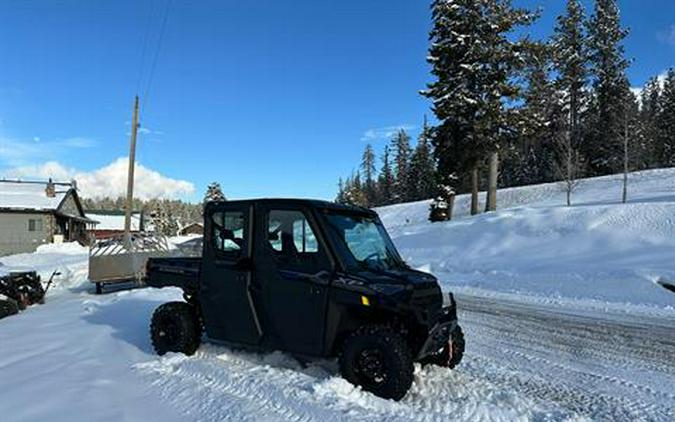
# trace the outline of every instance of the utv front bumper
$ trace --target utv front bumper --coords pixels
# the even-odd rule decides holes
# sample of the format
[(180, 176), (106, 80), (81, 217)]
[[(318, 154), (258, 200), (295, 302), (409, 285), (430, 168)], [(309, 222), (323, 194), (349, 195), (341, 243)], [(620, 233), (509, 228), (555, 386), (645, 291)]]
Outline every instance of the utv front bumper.
[(427, 356), (438, 353), (441, 350), (452, 340), (451, 335), (458, 325), (456, 307), (453, 297), (450, 294), (450, 305), (442, 308), (438, 319), (429, 331), (427, 337), (422, 346), (415, 360), (419, 360)]

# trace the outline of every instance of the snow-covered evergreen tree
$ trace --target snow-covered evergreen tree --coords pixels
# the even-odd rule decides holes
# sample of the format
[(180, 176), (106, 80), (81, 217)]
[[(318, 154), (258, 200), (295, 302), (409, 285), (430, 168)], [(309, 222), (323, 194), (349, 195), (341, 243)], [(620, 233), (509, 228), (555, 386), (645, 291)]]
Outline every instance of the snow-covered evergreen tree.
[(222, 189), (219, 183), (214, 181), (208, 185), (207, 190), (204, 197), (204, 203), (212, 201), (225, 201), (226, 199), (225, 195), (223, 194)]
[(582, 154), (587, 158), (591, 175), (600, 175), (614, 172), (621, 168), (622, 161), (622, 139), (630, 87), (626, 75), (627, 62), (622, 43), (628, 31), (621, 27), (618, 5), (616, 0), (596, 0), (595, 11), (588, 24), (591, 75), (593, 82), (593, 93), (589, 108), (587, 122), (588, 128)]
[[(421, 93), (433, 100), (432, 108), (439, 122), (434, 138), (435, 155), (442, 184), (447, 185), (451, 183), (447, 178), (452, 174), (466, 174), (470, 168), (475, 176), (479, 165), (489, 154), (498, 151), (506, 136), (511, 135), (513, 111), (509, 105), (518, 99), (519, 92), (516, 77), (523, 63), (522, 55), (529, 44), (522, 39), (513, 40), (511, 32), (519, 26), (530, 24), (536, 17), (527, 10), (514, 8), (509, 0), (435, 0), (432, 5), (433, 28), (430, 33), (431, 44), (428, 57), (435, 80)], [(472, 188), (477, 193), (478, 177), (471, 177), (474, 181)]]
[(343, 189), (343, 194), (341, 199), (341, 203), (351, 205), (361, 206), (364, 207), (368, 207), (367, 199), (364, 191), (362, 182), (361, 181), (361, 177), (359, 172), (356, 172), (356, 174), (346, 180)]
[(400, 129), (395, 135), (392, 141), (392, 147), (394, 151), (394, 169), (395, 175), (394, 196), (396, 202), (406, 202), (410, 200), (411, 196), (410, 157), (411, 153), (410, 142), (410, 137), (405, 130)]
[(652, 77), (647, 81), (642, 90), (641, 95), (641, 105), (639, 114), (641, 141), (640, 145), (639, 164), (639, 169), (658, 167), (662, 157), (661, 145), (658, 141), (659, 137), (660, 110), (661, 102), (661, 88), (657, 77)]
[(385, 146), (382, 161), (382, 166), (379, 174), (377, 187), (378, 205), (385, 205), (394, 203), (394, 188), (395, 180), (390, 161), (390, 155), (388, 146)]
[(662, 166), (675, 166), (675, 68), (672, 68), (667, 72), (660, 101), (659, 113), (658, 136), (658, 148), (661, 156), (659, 161)]
[(579, 0), (567, 0), (566, 13), (558, 17), (551, 43), (552, 47), (554, 69), (557, 74), (555, 85), (558, 93), (562, 94), (563, 113), (567, 116), (564, 133), (560, 133), (556, 143), (558, 147), (556, 159), (557, 176), (569, 181), (570, 186), (574, 184), (571, 178), (580, 175), (580, 169), (570, 167), (580, 165), (579, 149), (581, 145), (582, 134), (581, 113), (586, 103), (585, 88), (588, 81), (589, 52), (588, 45), (588, 37), (584, 28), (585, 24), (584, 10)]
[(375, 161), (376, 157), (371, 144), (367, 144), (362, 156), (361, 167), (364, 176), (363, 187), (368, 206), (374, 206), (376, 199), (376, 176)]
[(504, 168), (500, 175), (505, 183), (509, 185), (521, 185), (539, 183), (553, 180), (553, 161), (555, 157), (556, 146), (563, 130), (563, 123), (562, 100), (560, 92), (550, 78), (552, 63), (552, 50), (548, 44), (533, 44), (530, 49), (525, 70), (526, 85), (523, 96), (524, 103), (518, 113), (517, 130), (518, 136), (517, 146), (504, 154)]
[(419, 135), (417, 144), (411, 156), (409, 176), (411, 188), (410, 197), (411, 200), (420, 200), (433, 198), (437, 192), (436, 174), (435, 163), (433, 158), (431, 149), (432, 129), (429, 125), (425, 115), (421, 133)]

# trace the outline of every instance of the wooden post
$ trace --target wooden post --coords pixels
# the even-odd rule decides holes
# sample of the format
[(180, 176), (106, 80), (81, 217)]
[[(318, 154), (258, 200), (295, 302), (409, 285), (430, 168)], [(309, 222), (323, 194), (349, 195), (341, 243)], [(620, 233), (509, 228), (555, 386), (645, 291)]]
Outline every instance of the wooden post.
[(478, 172), (478, 162), (474, 162), (473, 166), (471, 170), (471, 185), (472, 189), (471, 198), (471, 215), (475, 215), (479, 213), (478, 196), (479, 175)]
[(135, 165), (135, 158), (139, 112), (139, 99), (137, 95), (135, 98), (130, 141), (130, 148), (128, 168), (127, 193), (126, 198), (125, 223), (124, 230), (125, 242), (128, 242), (128, 246), (130, 246), (130, 240), (131, 218), (133, 202), (133, 189)]
[(486, 211), (495, 211), (497, 206), (497, 199), (496, 195), (497, 191), (498, 171), (498, 153), (495, 151), (490, 154), (489, 164), (488, 183), (488, 188), (486, 202)]

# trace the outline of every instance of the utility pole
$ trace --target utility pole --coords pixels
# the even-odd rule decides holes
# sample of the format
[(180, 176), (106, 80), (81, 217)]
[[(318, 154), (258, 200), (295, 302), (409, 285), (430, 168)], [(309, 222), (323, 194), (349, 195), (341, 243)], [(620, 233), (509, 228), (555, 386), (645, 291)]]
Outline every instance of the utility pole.
[(135, 160), (136, 145), (139, 114), (139, 100), (138, 96), (135, 96), (134, 108), (132, 122), (130, 141), (130, 149), (128, 167), (127, 194), (126, 197), (125, 224), (124, 229), (125, 243), (129, 249), (131, 246), (130, 232), (131, 228), (131, 220), (133, 201), (133, 186), (134, 182)]

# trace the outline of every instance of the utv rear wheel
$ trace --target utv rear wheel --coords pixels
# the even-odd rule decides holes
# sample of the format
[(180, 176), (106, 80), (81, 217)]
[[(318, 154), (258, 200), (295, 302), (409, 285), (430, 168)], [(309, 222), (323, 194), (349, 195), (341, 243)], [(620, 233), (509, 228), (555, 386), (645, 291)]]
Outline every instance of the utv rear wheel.
[(424, 358), (421, 362), (424, 365), (432, 364), (437, 366), (450, 368), (451, 369), (455, 367), (462, 359), (465, 347), (465, 342), (462, 330), (460, 326), (456, 326), (456, 327), (451, 334), (449, 343), (437, 353)]
[(367, 326), (359, 329), (353, 333), (344, 341), (339, 363), (342, 376), (352, 384), (360, 386), (365, 390), (385, 399), (399, 400), (403, 398), (411, 386), (413, 378), (413, 362), (410, 351), (403, 337), (390, 328), (381, 326)]
[(159, 355), (163, 355), (168, 352), (179, 352), (188, 355), (193, 355), (201, 343), (201, 325), (195, 307), (185, 302), (169, 302), (158, 307), (153, 314), (151, 325), (151, 333), (152, 343), (155, 350)]

